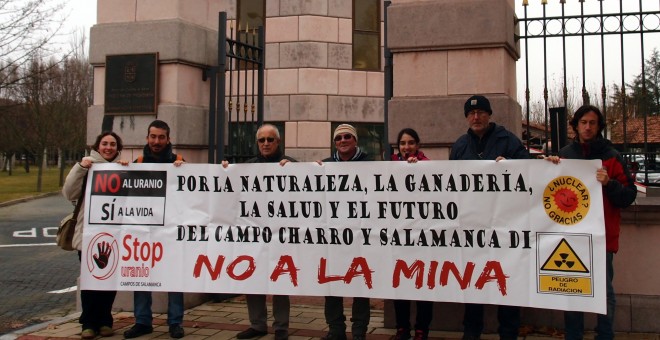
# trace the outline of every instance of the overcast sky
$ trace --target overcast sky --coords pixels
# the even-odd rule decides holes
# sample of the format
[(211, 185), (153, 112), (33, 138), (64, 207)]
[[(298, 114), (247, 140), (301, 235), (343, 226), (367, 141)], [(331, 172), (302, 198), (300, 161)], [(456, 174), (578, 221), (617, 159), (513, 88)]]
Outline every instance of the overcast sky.
[[(624, 69), (621, 68), (621, 34), (606, 35), (604, 40), (605, 50), (605, 81), (608, 86), (613, 83), (621, 86), (623, 79), (628, 82), (641, 73), (642, 53), (640, 34), (625, 34), (623, 39), (624, 61)], [(602, 80), (601, 39), (599, 35), (585, 37), (585, 64), (584, 68), (587, 89), (591, 95), (599, 94)], [(579, 97), (582, 84), (582, 39), (578, 37), (566, 38), (566, 57), (567, 83), (570, 91)], [(543, 39), (529, 39), (530, 80), (529, 81), (532, 100), (541, 100), (544, 80)], [(547, 39), (546, 51), (548, 89), (552, 90), (563, 82), (563, 51), (561, 38)], [(620, 13), (619, 5), (623, 2), (623, 12), (639, 12), (640, 1), (628, 0), (621, 1), (613, 0), (603, 0), (603, 13)], [(660, 33), (646, 33), (644, 37), (644, 59), (647, 59), (654, 48), (660, 50)], [(524, 58), (517, 64), (518, 93), (519, 101), (522, 101), (526, 82)], [(540, 0), (529, 0), (530, 4), (527, 8), (527, 18), (542, 17), (543, 7)], [(581, 9), (579, 0), (566, 0), (565, 15), (580, 15)], [(548, 1), (546, 8), (546, 16), (561, 16), (561, 7), (558, 1)], [(584, 14), (599, 14), (601, 1), (592, 1), (586, 0), (584, 4)], [(658, 11), (660, 7), (660, 0), (643, 0), (643, 12)], [(647, 29), (660, 29), (660, 22), (658, 16), (649, 16), (643, 20)], [(599, 20), (590, 20), (584, 24), (592, 32), (599, 31)], [(516, 0), (516, 12), (519, 18), (524, 18), (524, 8), (521, 0)], [(638, 30), (638, 20), (624, 20), (625, 26), (630, 30)], [(616, 30), (619, 21), (609, 19), (605, 21), (606, 29)], [(579, 30), (579, 21), (574, 20), (566, 25), (574, 31)], [(549, 24), (549, 29), (556, 33), (561, 26), (559, 21)], [(536, 34), (542, 30), (539, 24), (528, 27)], [(521, 43), (521, 58), (525, 57), (524, 43)], [(525, 28), (521, 26), (521, 34)], [(572, 86), (577, 88), (571, 91)]]

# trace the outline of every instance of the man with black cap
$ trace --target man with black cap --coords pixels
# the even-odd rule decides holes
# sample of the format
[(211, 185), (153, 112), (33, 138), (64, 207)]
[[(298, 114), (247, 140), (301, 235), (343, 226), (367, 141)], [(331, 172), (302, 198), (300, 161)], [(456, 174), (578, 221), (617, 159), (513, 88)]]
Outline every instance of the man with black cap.
[(526, 149), (518, 137), (501, 126), (489, 121), (492, 111), (489, 100), (485, 96), (475, 95), (467, 100), (464, 105), (464, 114), (469, 127), (467, 133), (458, 138), (451, 148), (450, 160), (494, 160), (499, 161), (506, 158), (515, 159), (528, 159), (529, 155)]
[[(492, 111), (489, 100), (485, 96), (475, 95), (467, 100), (464, 105), (464, 114), (469, 127), (467, 133), (458, 138), (452, 147), (449, 160), (491, 160), (500, 161), (506, 159), (529, 159), (529, 154), (519, 138), (505, 128), (490, 121)], [(498, 331), (500, 338), (508, 340), (517, 338), (520, 324), (520, 308), (516, 306), (506, 306), (500, 305), (498, 309), (498, 320), (499, 324)], [(483, 329), (483, 322), (484, 304), (465, 304), (465, 310), (463, 323), (464, 327), (463, 340), (474, 340), (479, 339)]]

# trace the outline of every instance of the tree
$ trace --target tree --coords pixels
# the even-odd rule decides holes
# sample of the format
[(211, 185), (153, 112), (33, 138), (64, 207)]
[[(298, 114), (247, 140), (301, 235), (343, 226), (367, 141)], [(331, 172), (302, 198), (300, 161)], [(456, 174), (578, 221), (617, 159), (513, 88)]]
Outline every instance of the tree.
[(21, 78), (13, 77), (18, 69), (28, 64), (37, 51), (42, 56), (52, 57), (59, 53), (50, 43), (54, 37), (58, 34), (62, 27), (64, 20), (60, 17), (64, 4), (56, 0), (0, 0), (0, 91), (17, 83)]
[(612, 119), (620, 120), (624, 115), (628, 118), (642, 118), (645, 114), (649, 116), (660, 115), (660, 54), (657, 49), (654, 49), (644, 65), (644, 72), (636, 76), (631, 83), (626, 84), (621, 87), (617, 85), (613, 85), (613, 93), (610, 97), (611, 103), (609, 107), (609, 112), (613, 115)]

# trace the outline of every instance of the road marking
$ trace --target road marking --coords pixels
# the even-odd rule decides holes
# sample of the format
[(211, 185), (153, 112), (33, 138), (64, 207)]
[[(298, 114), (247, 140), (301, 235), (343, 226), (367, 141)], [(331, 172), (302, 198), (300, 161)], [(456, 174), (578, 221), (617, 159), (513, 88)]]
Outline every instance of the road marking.
[(4, 245), (0, 245), (0, 248), (17, 247), (22, 247), (41, 246), (53, 246), (57, 244), (55, 243), (39, 243), (37, 244), (16, 244)]
[(59, 290), (50, 291), (47, 293), (59, 294), (66, 293), (70, 292), (77, 291), (77, 286), (73, 286), (71, 287)]

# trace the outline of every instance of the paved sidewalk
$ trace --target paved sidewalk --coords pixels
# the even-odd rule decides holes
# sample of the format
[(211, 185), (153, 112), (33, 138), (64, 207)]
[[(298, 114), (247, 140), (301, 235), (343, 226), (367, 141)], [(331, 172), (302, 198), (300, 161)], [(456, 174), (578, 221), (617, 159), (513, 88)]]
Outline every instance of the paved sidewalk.
[[(185, 339), (234, 339), (237, 333), (247, 328), (249, 324), (244, 296), (240, 296), (223, 302), (208, 302), (186, 311), (184, 317)], [(322, 297), (292, 297), (290, 320), (290, 340), (298, 340), (319, 338), (326, 334), (327, 328), (324, 317)], [(56, 320), (0, 337), (0, 340), (10, 339), (27, 340), (66, 339), (80, 339), (80, 325), (76, 314), (67, 318)], [(384, 327), (383, 300), (372, 299), (371, 319), (367, 339), (372, 340), (382, 340), (391, 339), (396, 330)], [(115, 335), (106, 339), (123, 339), (123, 332), (132, 326), (134, 320), (132, 312), (116, 312), (114, 316)], [(154, 315), (154, 333), (136, 339), (170, 339), (165, 314)], [(617, 333), (616, 338), (626, 340), (660, 340), (660, 334), (639, 334)], [(461, 339), (462, 334), (458, 332), (430, 331), (429, 339)], [(563, 338), (563, 334), (559, 333), (553, 336), (531, 333), (519, 338), (527, 340), (550, 340)], [(350, 320), (350, 299), (345, 299), (345, 313)], [(496, 334), (484, 334), (481, 339), (488, 340), (499, 339)], [(269, 335), (260, 338), (264, 340), (275, 339), (271, 329)], [(584, 339), (593, 339), (595, 334), (587, 332)], [(272, 316), (269, 311), (269, 323), (272, 323)], [(350, 321), (347, 327), (350, 331)]]

